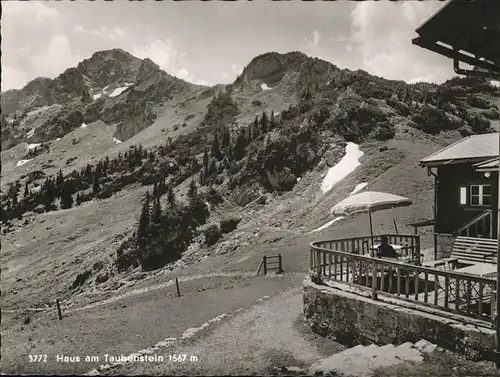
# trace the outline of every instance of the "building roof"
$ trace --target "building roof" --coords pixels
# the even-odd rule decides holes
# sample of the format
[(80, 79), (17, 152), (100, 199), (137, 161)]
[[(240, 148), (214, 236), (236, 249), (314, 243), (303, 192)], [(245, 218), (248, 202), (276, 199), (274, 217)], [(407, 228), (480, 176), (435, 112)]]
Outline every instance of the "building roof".
[(498, 158), (499, 154), (499, 133), (487, 133), (489, 134), (471, 135), (427, 157), (420, 161), (420, 164), (424, 166), (436, 166), (453, 163), (476, 162), (483, 162), (487, 159)]
[(414, 44), (446, 56), (449, 58), (469, 64), (496, 74), (500, 74), (500, 31), (498, 19), (500, 12), (500, 2), (476, 0), (465, 1), (457, 0), (451, 0), (417, 29), (418, 37), (412, 40)]
[(477, 171), (481, 172), (494, 171), (498, 171), (499, 169), (499, 158), (493, 158), (495, 159), (487, 160), (487, 161), (476, 164), (475, 165)]

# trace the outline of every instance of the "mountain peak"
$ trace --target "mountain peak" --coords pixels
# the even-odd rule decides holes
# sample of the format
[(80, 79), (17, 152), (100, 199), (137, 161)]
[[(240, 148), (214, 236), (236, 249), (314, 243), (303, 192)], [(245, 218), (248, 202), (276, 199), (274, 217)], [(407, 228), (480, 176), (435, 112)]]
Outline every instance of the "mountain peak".
[(298, 51), (294, 51), (286, 53), (270, 52), (259, 55), (253, 59), (251, 61), (244, 69), (242, 75), (242, 81), (263, 80), (268, 86), (274, 86), (280, 82), (287, 71), (298, 67), (305, 63), (310, 58), (305, 54)]

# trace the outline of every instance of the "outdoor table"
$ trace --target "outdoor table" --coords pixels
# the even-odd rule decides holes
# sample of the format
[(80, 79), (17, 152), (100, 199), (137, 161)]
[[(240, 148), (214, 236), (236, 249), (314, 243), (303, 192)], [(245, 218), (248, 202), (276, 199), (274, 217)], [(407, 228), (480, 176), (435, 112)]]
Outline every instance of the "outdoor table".
[[(472, 275), (490, 278), (497, 278), (497, 268), (496, 264), (484, 263), (478, 263), (473, 265), (453, 270), (455, 272)], [(458, 297), (459, 300), (466, 299), (467, 291), (467, 282), (461, 280), (459, 284), (459, 293), (460, 297)], [(479, 296), (479, 292), (478, 283), (471, 282), (471, 299), (476, 300)], [(450, 293), (453, 298), (455, 296), (453, 288)], [(452, 282), (451, 285), (455, 286), (455, 283)]]
[(496, 264), (484, 263), (478, 263), (473, 265), (453, 270), (453, 272), (457, 272), (461, 273), (468, 274), (485, 277), (497, 277), (497, 268)]

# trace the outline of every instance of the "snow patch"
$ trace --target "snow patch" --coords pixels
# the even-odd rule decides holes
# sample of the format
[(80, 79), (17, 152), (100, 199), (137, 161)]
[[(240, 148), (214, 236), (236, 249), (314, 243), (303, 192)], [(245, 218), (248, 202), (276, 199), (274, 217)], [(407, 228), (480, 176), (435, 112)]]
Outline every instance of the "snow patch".
[(133, 83), (124, 83), (125, 86), (130, 87), (128, 86), (132, 86), (135, 84)]
[(310, 232), (308, 234), (320, 231), (327, 228), (332, 225), (336, 222), (341, 220), (344, 219), (344, 216), (340, 216), (333, 219), (321, 226), (317, 228)]
[(93, 100), (95, 100), (99, 99), (102, 95), (102, 93), (98, 93), (93, 95)]
[(56, 141), (58, 141), (62, 138), (56, 138)]
[(23, 165), (32, 160), (33, 159), (28, 159), (24, 160), (21, 160), (17, 162), (16, 166), (18, 167)]
[(273, 89), (269, 87), (264, 83), (262, 84), (261, 85), (261, 89), (264, 90), (268, 90)]
[(124, 92), (124, 91), (128, 89), (128, 86), (123, 86), (125, 87), (119, 87), (113, 90), (114, 91), (110, 94), (109, 95), (110, 97), (114, 97), (118, 96)]
[(35, 129), (31, 129), (26, 135), (27, 138), (30, 138), (34, 135)]
[(86, 128), (88, 125), (84, 123), (82, 123), (81, 128)]
[(123, 142), (121, 141), (115, 137), (113, 137), (113, 142), (114, 140), (116, 144), (119, 144)]
[(351, 376), (364, 377), (372, 376), (374, 370), (378, 368), (399, 364), (405, 361), (418, 362), (423, 361), (423, 357), (418, 349), (417, 350), (412, 343), (408, 342), (396, 347), (392, 344), (379, 347), (373, 344), (366, 346), (359, 345), (314, 363), (309, 369), (309, 375), (323, 372), (323, 374), (334, 372)]
[(34, 187), (30, 190), (34, 193), (39, 193), (41, 190), (41, 186), (36, 186)]
[(28, 144), (28, 150), (32, 150), (36, 148), (41, 145), (41, 143), (37, 143), (35, 144)]
[(334, 166), (329, 169), (327, 174), (322, 183), (321, 188), (322, 192), (325, 193), (329, 191), (339, 182), (355, 170), (360, 165), (359, 159), (365, 154), (360, 150), (358, 145), (352, 142), (348, 142), (346, 148), (346, 153), (342, 159)]
[(300, 182), (301, 178), (302, 177), (297, 177), (296, 180), (298, 182)]
[(350, 194), (350, 196), (355, 194), (360, 191), (369, 184), (364, 182), (362, 183), (357, 184), (353, 191)]
[(326, 85), (328, 86), (331, 82), (332, 81), (328, 81)]

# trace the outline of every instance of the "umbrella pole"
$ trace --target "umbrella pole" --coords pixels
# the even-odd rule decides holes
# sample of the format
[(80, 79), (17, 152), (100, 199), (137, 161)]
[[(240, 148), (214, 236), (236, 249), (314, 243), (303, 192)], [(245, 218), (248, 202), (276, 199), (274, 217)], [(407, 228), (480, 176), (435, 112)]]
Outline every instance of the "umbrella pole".
[(373, 232), (372, 219), (371, 210), (367, 211), (369, 212), (370, 231), (371, 239), (371, 246), (373, 249), (374, 243), (373, 236)]

